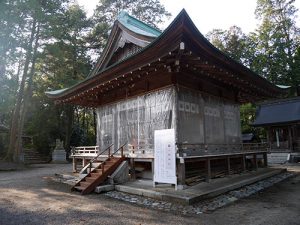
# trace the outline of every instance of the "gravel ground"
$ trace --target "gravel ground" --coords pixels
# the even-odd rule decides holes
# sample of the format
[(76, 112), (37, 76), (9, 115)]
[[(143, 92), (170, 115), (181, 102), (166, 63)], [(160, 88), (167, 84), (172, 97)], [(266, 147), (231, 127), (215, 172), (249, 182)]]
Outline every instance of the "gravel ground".
[(49, 164), (47, 165), (39, 165), (34, 168), (21, 171), (0, 172), (0, 225), (8, 225), (12, 224), (16, 225), (25, 224), (31, 225), (80, 224), (178, 224), (258, 224), (270, 224), (274, 225), (291, 224), (300, 224), (300, 178), (299, 174), (252, 196), (236, 201), (231, 204), (213, 211), (209, 211), (196, 215), (194, 214), (184, 215), (180, 212), (173, 211), (167, 212), (122, 201), (116, 200), (104, 195), (94, 194), (86, 196), (82, 196), (75, 192), (70, 192), (68, 185), (53, 182), (50, 178), (56, 173), (60, 173), (70, 171), (72, 165), (59, 165)]

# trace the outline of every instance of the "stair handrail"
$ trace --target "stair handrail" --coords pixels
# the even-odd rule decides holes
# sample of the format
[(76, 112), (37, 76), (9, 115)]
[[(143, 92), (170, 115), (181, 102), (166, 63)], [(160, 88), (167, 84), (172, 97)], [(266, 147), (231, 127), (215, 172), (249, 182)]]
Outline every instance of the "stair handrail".
[(90, 173), (92, 168), (92, 163), (101, 155), (108, 150), (108, 158), (110, 158), (110, 153), (111, 147), (115, 144), (111, 144), (111, 145), (106, 148), (106, 149), (101, 152), (96, 155), (98, 156), (96, 156), (92, 159), (91, 159), (89, 163)]
[(110, 155), (113, 156), (115, 154), (121, 149), (121, 157), (124, 157), (124, 146), (127, 145), (127, 142), (121, 146), (115, 151)]

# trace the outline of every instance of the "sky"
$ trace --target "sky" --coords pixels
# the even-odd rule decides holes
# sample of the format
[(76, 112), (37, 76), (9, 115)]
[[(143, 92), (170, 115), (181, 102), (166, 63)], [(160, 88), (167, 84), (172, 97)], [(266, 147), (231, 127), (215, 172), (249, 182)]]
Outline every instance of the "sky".
[[(165, 7), (173, 16), (169, 19), (162, 25), (160, 27), (162, 30), (166, 28), (178, 14), (183, 8), (185, 9), (201, 33), (206, 34), (210, 31), (214, 29), (227, 29), (231, 26), (236, 25), (242, 28), (244, 33), (248, 33), (255, 30), (258, 22), (255, 18), (254, 12), (256, 5), (256, 0), (160, 0)], [(79, 4), (83, 6), (90, 16), (99, 0), (77, 0)], [(294, 5), (300, 10), (300, 0), (296, 0)], [(298, 12), (297, 25), (300, 26), (300, 12)]]

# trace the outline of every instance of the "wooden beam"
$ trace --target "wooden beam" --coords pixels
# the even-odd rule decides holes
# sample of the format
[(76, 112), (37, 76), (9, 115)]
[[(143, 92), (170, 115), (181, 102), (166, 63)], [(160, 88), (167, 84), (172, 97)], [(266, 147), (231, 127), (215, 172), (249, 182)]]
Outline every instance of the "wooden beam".
[(73, 157), (72, 168), (73, 166), (73, 173), (76, 173), (77, 171), (77, 161), (76, 157)]
[(288, 126), (288, 140), (289, 148), (292, 152), (293, 150), (293, 142), (292, 133), (291, 126)]
[(227, 169), (227, 173), (229, 176), (231, 168), (230, 161), (230, 157), (228, 156), (226, 157)]
[(210, 182), (211, 178), (211, 165), (210, 158), (207, 158), (205, 162), (206, 170), (207, 174), (206, 178), (206, 182)]
[(131, 179), (134, 180), (136, 179), (135, 167), (135, 163), (134, 158), (131, 158), (130, 161), (131, 175)]
[(186, 178), (185, 163), (184, 158), (180, 158), (180, 160), (177, 165), (178, 182), (178, 185), (182, 185), (184, 186), (186, 182), (185, 180)]
[(268, 165), (267, 152), (264, 152), (263, 154), (264, 162), (264, 166), (267, 167)]
[(246, 171), (246, 157), (244, 153), (241, 158), (242, 170), (243, 172)]
[(257, 156), (255, 152), (253, 155), (253, 157), (254, 169), (257, 170), (258, 168)]

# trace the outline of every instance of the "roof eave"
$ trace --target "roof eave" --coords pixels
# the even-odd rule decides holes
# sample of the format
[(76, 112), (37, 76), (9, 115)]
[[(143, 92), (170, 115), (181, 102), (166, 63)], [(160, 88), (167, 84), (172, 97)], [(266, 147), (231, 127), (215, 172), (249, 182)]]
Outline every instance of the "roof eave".
[[(198, 46), (199, 46), (200, 50), (204, 50), (210, 54), (215, 60), (219, 60), (222, 64), (224, 63), (229, 68), (247, 77), (248, 76), (260, 83), (260, 85), (264, 86), (274, 91), (278, 95), (286, 93), (283, 89), (279, 88), (272, 84), (264, 78), (258, 75), (245, 66), (229, 57), (219, 50), (212, 45), (199, 31), (193, 23), (188, 15), (184, 9), (179, 14), (161, 35), (157, 38), (151, 43), (139, 52), (107, 68), (94, 76), (88, 78), (82, 82), (74, 86), (54, 97), (55, 99), (66, 97), (70, 95), (76, 91), (84, 90), (85, 86), (87, 89), (92, 82), (106, 79), (110, 75), (118, 73), (122, 70), (122, 66), (126, 63), (130, 65), (134, 65), (133, 62), (139, 57), (146, 55), (149, 49), (153, 47), (158, 46), (165, 40), (166, 40), (171, 36), (175, 39), (182, 39), (184, 35), (192, 34), (196, 37), (191, 37), (196, 41)], [(143, 62), (138, 61), (141, 63), (134, 66), (138, 68)], [(189, 26), (190, 29), (186, 28), (185, 25)], [(149, 61), (149, 57), (144, 57), (147, 58)], [(121, 71), (125, 73), (127, 71)]]

